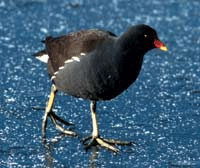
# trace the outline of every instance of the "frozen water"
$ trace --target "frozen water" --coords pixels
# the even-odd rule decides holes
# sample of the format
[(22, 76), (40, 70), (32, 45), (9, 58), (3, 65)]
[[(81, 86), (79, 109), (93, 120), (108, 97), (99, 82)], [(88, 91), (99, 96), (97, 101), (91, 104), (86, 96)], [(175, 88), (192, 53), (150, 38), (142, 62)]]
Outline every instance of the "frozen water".
[[(200, 167), (200, 146), (199, 142), (200, 136), (200, 56), (200, 22), (199, 17), (200, 1), (173, 0), (163, 1), (154, 0), (150, 1), (142, 0), (138, 1), (106, 0), (97, 1), (79, 0), (1, 0), (0, 5), (0, 73), (0, 149), (0, 167), (93, 167), (125, 167), (129, 168), (136, 167), (157, 167)], [(138, 79), (130, 88), (117, 98), (109, 102), (98, 102), (98, 113), (100, 129), (102, 136), (133, 141), (138, 145), (129, 147), (119, 147), (122, 151), (120, 155), (115, 155), (103, 149), (85, 152), (84, 147), (79, 139), (91, 134), (91, 122), (89, 110), (89, 102), (84, 100), (66, 96), (60, 93), (56, 98), (55, 110), (58, 115), (75, 124), (75, 130), (82, 136), (79, 138), (59, 137), (59, 133), (54, 128), (50, 122), (48, 126), (48, 137), (52, 138), (46, 146), (41, 141), (41, 126), (43, 110), (32, 109), (33, 106), (44, 108), (51, 86), (46, 70), (46, 65), (31, 57), (33, 53), (43, 48), (41, 41), (48, 35), (58, 36), (72, 31), (89, 28), (99, 28), (109, 30), (118, 35), (122, 34), (129, 26), (138, 23), (147, 23), (156, 29), (161, 40), (168, 44), (169, 50), (166, 54), (156, 50), (146, 53), (142, 70)]]

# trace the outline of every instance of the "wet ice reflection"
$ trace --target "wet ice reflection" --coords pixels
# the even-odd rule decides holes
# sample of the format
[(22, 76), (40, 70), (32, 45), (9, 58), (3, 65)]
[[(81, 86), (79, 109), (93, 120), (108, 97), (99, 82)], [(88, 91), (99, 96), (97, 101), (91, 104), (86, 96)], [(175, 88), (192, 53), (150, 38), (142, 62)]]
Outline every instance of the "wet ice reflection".
[[(77, 1), (80, 5), (75, 8), (63, 0), (55, 1), (38, 0), (8, 1), (2, 0), (0, 4), (0, 69), (1, 73), (0, 78), (0, 143), (0, 165), (6, 167), (78, 167), (159, 167), (193, 165), (199, 165), (200, 154), (199, 143), (199, 124), (200, 114), (199, 110), (200, 98), (200, 87), (199, 37), (200, 33), (199, 22), (199, 1), (176, 2), (172, 0), (166, 1), (148, 1), (142, 0), (138, 3), (119, 1)], [(143, 22), (155, 27), (160, 37), (169, 47), (169, 52), (164, 54), (155, 50), (146, 55), (141, 73), (135, 84), (117, 98), (109, 102), (100, 102), (97, 110), (101, 135), (108, 137), (138, 142), (136, 146), (124, 148), (120, 147), (122, 154), (116, 156), (102, 149), (85, 152), (84, 147), (80, 140), (91, 133), (91, 122), (88, 102), (59, 94), (56, 101), (55, 110), (58, 115), (75, 124), (75, 129), (81, 136), (75, 139), (67, 137), (61, 138), (58, 142), (50, 141), (48, 147), (43, 144), (41, 138), (41, 126), (43, 111), (50, 89), (50, 85), (45, 65), (34, 59), (31, 54), (43, 47), (39, 41), (50, 35), (56, 36), (84, 28), (102, 28), (112, 31), (116, 34), (120, 34), (131, 25)], [(59, 134), (50, 123), (47, 131), (50, 140)], [(34, 106), (41, 107), (41, 110), (32, 109)]]

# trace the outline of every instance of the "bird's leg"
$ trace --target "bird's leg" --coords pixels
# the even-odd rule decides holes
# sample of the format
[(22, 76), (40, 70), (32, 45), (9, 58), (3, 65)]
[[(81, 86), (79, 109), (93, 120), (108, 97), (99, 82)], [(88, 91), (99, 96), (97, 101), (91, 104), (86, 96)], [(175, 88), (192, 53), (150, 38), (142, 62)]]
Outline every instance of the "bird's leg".
[(49, 99), (46, 106), (45, 111), (45, 112), (42, 125), (42, 132), (43, 138), (46, 138), (46, 128), (49, 114), (51, 113), (54, 103), (56, 95), (57, 90), (55, 86), (56, 85), (52, 85), (50, 94)]
[(91, 140), (91, 142), (90, 143), (86, 145), (86, 149), (92, 148), (90, 147), (93, 146), (99, 145), (108, 149), (116, 153), (120, 152), (119, 151), (118, 149), (113, 146), (114, 145), (116, 144), (121, 145), (131, 145), (131, 143), (129, 142), (123, 142), (115, 140), (110, 140), (101, 138), (99, 135), (99, 131), (97, 119), (96, 112), (96, 101), (91, 101), (90, 109), (91, 111), (92, 122), (93, 130), (92, 135), (84, 139), (83, 138), (83, 143), (86, 144), (85, 142), (89, 140), (90, 138)]
[(99, 131), (97, 118), (96, 113), (96, 101), (91, 101), (90, 109), (91, 111), (92, 125), (93, 128), (92, 137), (95, 138), (99, 137)]
[(77, 134), (71, 131), (66, 130), (59, 125), (57, 121), (61, 121), (59, 122), (63, 123), (67, 125), (69, 125), (71, 124), (65, 121), (59, 117), (54, 113), (53, 114), (52, 109), (54, 104), (57, 91), (57, 89), (55, 85), (52, 85), (51, 90), (51, 91), (48, 102), (47, 103), (45, 110), (45, 112), (42, 125), (42, 132), (43, 138), (46, 138), (46, 129), (47, 125), (48, 117), (50, 117), (53, 123), (56, 127), (58, 129), (63, 133), (69, 135), (75, 136)]

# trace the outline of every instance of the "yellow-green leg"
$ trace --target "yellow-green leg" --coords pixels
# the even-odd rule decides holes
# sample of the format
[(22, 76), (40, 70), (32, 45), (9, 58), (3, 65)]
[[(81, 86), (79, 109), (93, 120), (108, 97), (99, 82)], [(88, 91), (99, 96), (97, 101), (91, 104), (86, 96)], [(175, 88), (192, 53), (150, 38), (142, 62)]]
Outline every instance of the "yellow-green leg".
[[(91, 101), (90, 108), (91, 112), (92, 124), (93, 130), (92, 135), (84, 139), (83, 138), (83, 143), (86, 144), (86, 149), (88, 149), (92, 147), (90, 146), (94, 146), (98, 145), (108, 149), (116, 153), (120, 152), (119, 151), (116, 147), (113, 146), (116, 145), (130, 145), (133, 143), (129, 142), (124, 141), (124, 142), (116, 140), (110, 140), (101, 138), (99, 134), (99, 130), (98, 125), (96, 111), (96, 101)], [(84, 143), (89, 140), (90, 138), (91, 140), (89, 144)]]
[(48, 102), (47, 103), (45, 110), (45, 112), (42, 125), (42, 132), (43, 138), (46, 138), (46, 129), (47, 125), (48, 117), (50, 117), (53, 123), (56, 127), (59, 130), (63, 133), (68, 135), (75, 136), (76, 136), (76, 133), (75, 132), (66, 130), (58, 124), (58, 121), (67, 125), (71, 125), (71, 124), (65, 121), (59, 117), (54, 113), (52, 111), (55, 100), (56, 95), (57, 91), (57, 89), (55, 85), (53, 84), (51, 88), (51, 91)]

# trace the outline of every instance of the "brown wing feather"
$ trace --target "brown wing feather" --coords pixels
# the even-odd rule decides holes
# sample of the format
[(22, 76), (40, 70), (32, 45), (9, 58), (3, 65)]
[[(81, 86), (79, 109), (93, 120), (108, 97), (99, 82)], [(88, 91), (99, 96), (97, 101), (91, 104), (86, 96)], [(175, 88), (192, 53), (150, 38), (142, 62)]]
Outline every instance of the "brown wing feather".
[(49, 56), (49, 61), (51, 62), (51, 66), (53, 67), (54, 72), (57, 71), (60, 66), (63, 66), (65, 61), (72, 58), (74, 56), (78, 57), (82, 53), (87, 53), (92, 51), (105, 40), (109, 38), (115, 38), (116, 36), (112, 33), (104, 31), (98, 30), (84, 30), (77, 32), (67, 35), (56, 38), (48, 37), (45, 42), (46, 46), (46, 49)]

